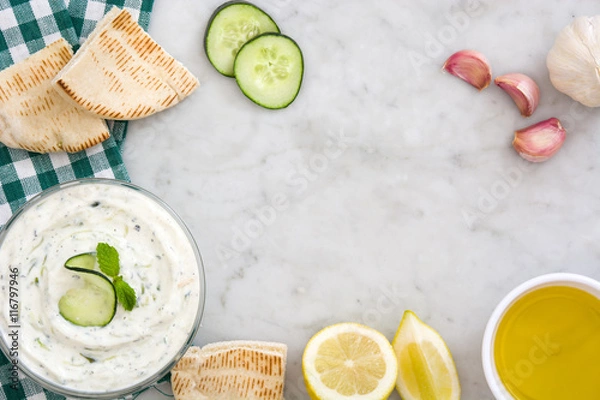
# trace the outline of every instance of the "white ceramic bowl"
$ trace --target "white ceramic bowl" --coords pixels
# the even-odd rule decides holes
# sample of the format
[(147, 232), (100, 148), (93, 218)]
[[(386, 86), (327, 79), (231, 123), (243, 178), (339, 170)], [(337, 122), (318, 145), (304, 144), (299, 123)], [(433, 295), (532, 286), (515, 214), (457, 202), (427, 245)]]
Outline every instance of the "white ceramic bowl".
[(585, 291), (600, 299), (600, 282), (588, 277), (576, 274), (568, 273), (553, 273), (540, 276), (527, 281), (518, 286), (505, 296), (492, 313), (485, 330), (482, 346), (482, 360), (483, 368), (488, 385), (497, 400), (514, 400), (515, 398), (510, 394), (501, 381), (495, 364), (494, 353), (494, 342), (498, 326), (506, 311), (519, 299), (524, 295), (535, 290), (545, 287), (554, 286), (565, 286), (574, 287)]

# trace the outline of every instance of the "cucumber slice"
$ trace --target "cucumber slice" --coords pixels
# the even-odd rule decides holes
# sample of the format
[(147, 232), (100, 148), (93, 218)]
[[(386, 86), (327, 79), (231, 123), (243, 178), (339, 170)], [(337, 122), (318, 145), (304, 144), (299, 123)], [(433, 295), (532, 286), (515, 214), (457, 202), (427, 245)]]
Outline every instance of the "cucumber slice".
[(234, 69), (236, 81), (243, 93), (255, 103), (265, 108), (274, 109), (284, 108), (293, 102), (299, 92), (303, 77), (304, 64), (302, 52), (296, 42), (289, 37), (278, 33), (264, 33), (247, 42), (240, 50), (235, 60)]
[(59, 301), (59, 312), (65, 319), (76, 325), (85, 327), (98, 326), (104, 326), (111, 322), (116, 312), (117, 304), (117, 297), (115, 288), (112, 282), (103, 274), (93, 269), (96, 262), (96, 258), (94, 253), (84, 253), (71, 258), (65, 263), (64, 267), (81, 275), (84, 282), (83, 287), (73, 288), (69, 290), (63, 295)]
[(68, 269), (77, 268), (82, 268), (86, 269), (93, 270), (96, 262), (96, 258), (95, 253), (83, 253), (78, 255), (69, 258), (65, 263), (65, 267)]
[(251, 3), (240, 1), (230, 1), (223, 4), (214, 11), (208, 23), (204, 39), (205, 52), (209, 60), (218, 72), (229, 77), (234, 77), (233, 69), (235, 57), (242, 46), (249, 40), (264, 32), (280, 32), (278, 26), (268, 14)]

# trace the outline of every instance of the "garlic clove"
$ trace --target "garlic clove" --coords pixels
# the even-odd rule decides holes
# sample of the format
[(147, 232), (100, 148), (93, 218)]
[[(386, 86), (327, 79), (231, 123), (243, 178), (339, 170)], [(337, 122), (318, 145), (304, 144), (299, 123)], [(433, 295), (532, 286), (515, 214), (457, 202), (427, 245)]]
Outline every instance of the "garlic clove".
[(494, 83), (509, 94), (521, 112), (521, 115), (526, 117), (531, 116), (538, 106), (540, 94), (538, 85), (529, 77), (520, 73), (510, 73), (495, 78)]
[(560, 122), (557, 118), (552, 118), (542, 121), (523, 129), (515, 131), (513, 146), (520, 156), (529, 161), (534, 162), (542, 162), (547, 160), (553, 156), (561, 147), (566, 137), (566, 132)]
[(443, 69), (453, 75), (462, 79), (476, 88), (480, 91), (488, 87), (491, 82), (491, 68), (489, 62), (483, 54), (473, 50), (461, 50), (450, 56), (443, 65)]

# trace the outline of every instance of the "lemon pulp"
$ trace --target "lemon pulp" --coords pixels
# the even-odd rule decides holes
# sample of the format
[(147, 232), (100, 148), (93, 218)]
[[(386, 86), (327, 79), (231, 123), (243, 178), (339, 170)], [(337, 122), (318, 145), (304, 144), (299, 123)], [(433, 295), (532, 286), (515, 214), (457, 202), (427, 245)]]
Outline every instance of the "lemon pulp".
[(344, 396), (351, 396), (357, 394), (364, 395), (372, 392), (377, 388), (379, 380), (385, 376), (386, 366), (379, 347), (372, 339), (353, 333), (345, 333), (329, 339), (321, 344), (315, 363), (315, 368), (321, 376), (321, 381), (329, 388), (337, 391)]
[(397, 374), (397, 361), (393, 350), (389, 342), (381, 333), (363, 325), (352, 323), (343, 323), (327, 327), (313, 336), (307, 345), (303, 357), (302, 366), (305, 380), (309, 394), (312, 399), (341, 399), (345, 398), (370, 400), (375, 399), (387, 399), (393, 389)]
[(396, 386), (403, 400), (421, 400), (426, 399), (449, 400), (460, 400), (460, 384), (457, 371), (449, 349), (440, 335), (433, 328), (422, 322), (412, 311), (406, 311), (401, 322), (392, 345), (396, 353), (399, 365), (399, 372)]

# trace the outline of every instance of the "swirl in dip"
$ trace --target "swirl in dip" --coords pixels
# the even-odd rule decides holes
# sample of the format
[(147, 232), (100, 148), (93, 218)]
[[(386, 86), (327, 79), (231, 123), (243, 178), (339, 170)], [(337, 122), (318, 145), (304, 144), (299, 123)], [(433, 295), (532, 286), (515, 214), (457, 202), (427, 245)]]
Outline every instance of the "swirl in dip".
[[(116, 392), (158, 378), (157, 373), (164, 370), (182, 351), (197, 329), (202, 307), (202, 283), (200, 259), (192, 239), (176, 217), (158, 202), (144, 192), (121, 183), (102, 180), (84, 180), (43, 196), (11, 222), (0, 246), (0, 325), (5, 343), (10, 350), (12, 340), (8, 335), (14, 322), (9, 305), (11, 272), (18, 268), (18, 364), (54, 386), (69, 391), (88, 393)], [(122, 278), (133, 287), (137, 295), (137, 306), (129, 313), (119, 304), (113, 320), (105, 327), (83, 327), (72, 324), (59, 314), (58, 302), (68, 289), (81, 285), (81, 278), (64, 267), (65, 261), (73, 255), (94, 251), (98, 242), (108, 243), (119, 251)]]

